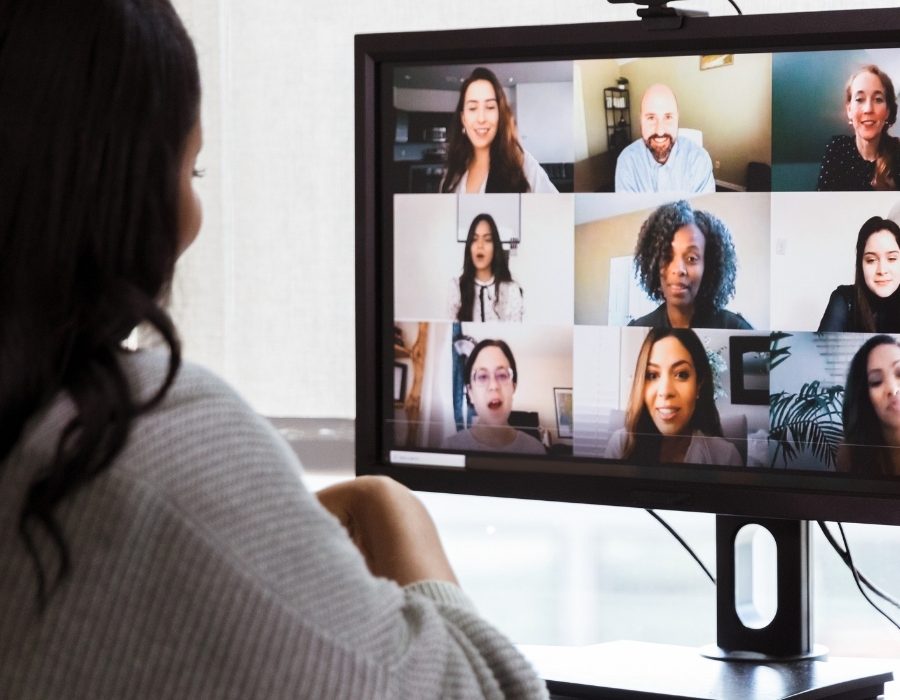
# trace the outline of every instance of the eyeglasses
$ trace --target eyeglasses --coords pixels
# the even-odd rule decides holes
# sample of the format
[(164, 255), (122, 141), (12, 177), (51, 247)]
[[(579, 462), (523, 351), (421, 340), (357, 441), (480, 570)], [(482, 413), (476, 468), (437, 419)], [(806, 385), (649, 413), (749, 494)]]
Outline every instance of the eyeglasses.
[(513, 374), (510, 368), (499, 368), (494, 371), (492, 376), (490, 371), (486, 369), (480, 369), (475, 371), (472, 376), (472, 383), (480, 387), (485, 387), (489, 385), (491, 380), (491, 375), (498, 385), (508, 385), (513, 379)]

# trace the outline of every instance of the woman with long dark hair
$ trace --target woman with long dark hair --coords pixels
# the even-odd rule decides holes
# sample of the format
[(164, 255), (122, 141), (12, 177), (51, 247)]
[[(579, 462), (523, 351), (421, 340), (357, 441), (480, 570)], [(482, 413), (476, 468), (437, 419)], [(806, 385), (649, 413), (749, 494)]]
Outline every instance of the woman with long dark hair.
[(898, 107), (896, 93), (891, 78), (876, 65), (870, 64), (863, 66), (849, 77), (844, 90), (844, 102), (847, 120), (854, 134), (834, 136), (827, 146), (821, 164), (817, 187), (819, 191), (848, 191), (893, 190), (900, 188), (900, 140), (888, 133), (896, 121)]
[(851, 361), (846, 382), (843, 406), (844, 440), (838, 449), (837, 464), (839, 470), (873, 476), (900, 476), (900, 343), (893, 337), (881, 334), (870, 338), (861, 346)]
[(482, 213), (474, 217), (470, 225), (465, 246), (462, 274), (450, 282), (450, 310), (452, 318), (459, 321), (522, 321), (524, 313), (523, 294), (522, 289), (512, 278), (495, 220), (490, 214)]
[[(161, 302), (169, 288), (176, 259), (199, 232), (201, 212), (191, 184), (201, 140), (198, 67), (193, 45), (168, 0), (7, 0), (0, 4), (0, 551), (0, 686), (4, 697), (181, 697), (314, 698), (492, 696), (546, 697), (546, 689), (510, 643), (478, 617), (456, 583), (432, 522), (416, 498), (391, 480), (372, 477), (338, 485), (313, 496), (302, 487), (297, 459), (286, 443), (225, 382), (181, 359), (178, 336)], [(155, 329), (162, 347), (127, 352), (122, 341), (142, 322)]]
[(900, 332), (900, 227), (894, 221), (875, 216), (868, 219), (859, 230), (856, 243), (854, 285), (839, 285), (832, 293), (818, 328), (818, 332)]
[(462, 84), (452, 123), (447, 158), (447, 170), (441, 185), (441, 192), (476, 193), (497, 193), (558, 192), (538, 162), (520, 145), (513, 113), (500, 82), (492, 71), (483, 67), (477, 67)]
[(605, 453), (606, 458), (622, 459), (642, 464), (676, 463), (680, 462), (741, 466), (741, 460), (737, 449), (723, 437), (718, 411), (715, 404), (712, 372), (703, 344), (691, 329), (651, 327), (641, 346), (636, 363), (632, 387), (625, 418), (625, 426), (611, 435)]

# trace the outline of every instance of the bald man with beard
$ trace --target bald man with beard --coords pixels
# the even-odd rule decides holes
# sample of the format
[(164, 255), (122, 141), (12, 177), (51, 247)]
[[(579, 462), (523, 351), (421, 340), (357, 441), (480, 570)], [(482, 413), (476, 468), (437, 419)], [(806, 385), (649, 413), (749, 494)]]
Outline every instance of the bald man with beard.
[(637, 140), (624, 149), (617, 159), (615, 182), (615, 192), (663, 192), (696, 193), (715, 192), (715, 187), (711, 158), (706, 150), (686, 139), (678, 139), (678, 127), (679, 117), (677, 101), (672, 89), (663, 84), (654, 84), (645, 91), (641, 101), (641, 139)]

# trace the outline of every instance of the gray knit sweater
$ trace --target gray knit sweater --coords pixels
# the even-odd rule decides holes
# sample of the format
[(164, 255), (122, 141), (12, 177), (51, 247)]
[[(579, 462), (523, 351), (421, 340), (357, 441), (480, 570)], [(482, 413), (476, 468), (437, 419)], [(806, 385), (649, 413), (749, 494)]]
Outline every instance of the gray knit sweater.
[[(403, 588), (369, 574), (363, 560), (339, 524), (300, 483), (298, 462), (284, 441), (223, 382), (198, 367), (185, 364), (163, 404), (134, 422), (128, 444), (108, 471), (62, 505), (59, 514), (74, 566), (70, 579), (54, 594), (43, 616), (34, 607), (36, 585), (32, 565), (17, 531), (17, 516), (27, 484), (50, 457), (61, 427), (71, 415), (71, 405), (63, 398), (31, 422), (24, 438), (0, 467), (0, 696), (7, 698), (434, 698), (544, 698), (545, 687), (510, 642), (479, 617), (461, 590), (448, 582), (424, 582)], [(123, 360), (137, 394), (147, 397), (161, 384), (167, 361), (163, 354), (144, 351)], [(55, 562), (52, 546), (41, 542), (44, 561)]]

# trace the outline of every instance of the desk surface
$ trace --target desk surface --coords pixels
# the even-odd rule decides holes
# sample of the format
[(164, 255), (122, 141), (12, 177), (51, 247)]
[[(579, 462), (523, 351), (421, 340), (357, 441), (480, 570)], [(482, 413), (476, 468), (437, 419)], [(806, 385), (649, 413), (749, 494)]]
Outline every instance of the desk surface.
[[(694, 648), (640, 642), (620, 641), (583, 647), (520, 646), (521, 650), (533, 663), (541, 676), (550, 682), (551, 691), (565, 697), (592, 697), (587, 689), (593, 687), (600, 689), (592, 696), (611, 699), (670, 700), (692, 699), (701, 700), (775, 700), (782, 697), (797, 700), (822, 700), (833, 697), (847, 699), (876, 696), (865, 693), (867, 689), (880, 689), (889, 680), (895, 660), (837, 658), (773, 664), (758, 664), (746, 662), (723, 662), (705, 658)], [(889, 683), (884, 699), (899, 698), (895, 683)]]

